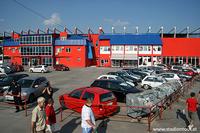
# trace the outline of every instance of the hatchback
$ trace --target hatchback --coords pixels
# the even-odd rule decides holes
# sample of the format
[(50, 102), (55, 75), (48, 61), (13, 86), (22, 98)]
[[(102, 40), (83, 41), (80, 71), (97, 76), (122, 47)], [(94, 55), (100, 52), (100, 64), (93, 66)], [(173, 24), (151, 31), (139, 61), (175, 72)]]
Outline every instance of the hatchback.
[(47, 66), (45, 65), (37, 65), (39, 66), (34, 66), (29, 69), (30, 72), (42, 72), (40, 73), (48, 72), (49, 71)]
[(57, 71), (69, 71), (69, 67), (66, 66), (62, 64), (56, 64), (58, 65), (54, 65), (54, 69)]
[(93, 99), (92, 105), (92, 109), (96, 118), (100, 118), (111, 115), (112, 114), (118, 111), (117, 99), (116, 98), (112, 92), (101, 88), (95, 87), (82, 87), (84, 88), (80, 88), (76, 89), (70, 93), (68, 94), (64, 94), (60, 96), (59, 97), (59, 101), (61, 106), (66, 108), (70, 109), (79, 113), (81, 113), (82, 108), (88, 98)]

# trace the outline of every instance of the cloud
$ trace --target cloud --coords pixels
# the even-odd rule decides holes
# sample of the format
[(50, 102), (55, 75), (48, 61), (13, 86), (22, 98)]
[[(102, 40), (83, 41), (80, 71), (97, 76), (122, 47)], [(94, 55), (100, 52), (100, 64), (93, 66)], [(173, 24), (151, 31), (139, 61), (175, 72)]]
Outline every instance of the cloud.
[(119, 19), (118, 20), (108, 19), (110, 18), (105, 18), (104, 21), (111, 24), (113, 26), (117, 26), (115, 27), (120, 26), (118, 27), (122, 26), (126, 26), (130, 24), (131, 23), (127, 21), (123, 21)]
[(61, 19), (58, 13), (54, 13), (50, 16), (52, 17), (49, 19), (44, 20), (44, 23), (43, 21), (44, 25), (49, 26), (53, 26), (57, 24), (60, 24), (61, 23)]

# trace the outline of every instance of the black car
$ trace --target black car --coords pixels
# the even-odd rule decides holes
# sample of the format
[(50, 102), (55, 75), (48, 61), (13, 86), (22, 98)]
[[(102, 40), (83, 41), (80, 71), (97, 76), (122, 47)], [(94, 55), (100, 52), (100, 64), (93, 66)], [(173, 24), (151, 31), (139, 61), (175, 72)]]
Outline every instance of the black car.
[(142, 79), (144, 79), (148, 74), (142, 72), (136, 69), (123, 69), (129, 71), (134, 74), (141, 76)]
[(2, 93), (6, 90), (9, 89), (10, 85), (13, 80), (16, 81), (17, 81), (25, 77), (28, 77), (30, 75), (26, 74), (11, 74), (7, 76), (6, 76), (3, 78), (1, 78), (0, 83), (0, 93)]
[(143, 91), (137, 89), (137, 88), (130, 85), (124, 82), (116, 80), (95, 80), (91, 85), (91, 87), (98, 87), (109, 90), (113, 92), (117, 98), (118, 101), (121, 102), (125, 102), (126, 96), (126, 94), (131, 93), (138, 93)]
[(120, 72), (109, 72), (106, 74), (111, 75), (115, 75), (120, 77), (126, 81), (129, 82), (134, 83), (135, 86), (137, 86), (139, 81), (136, 79), (130, 76), (125, 74), (126, 73)]

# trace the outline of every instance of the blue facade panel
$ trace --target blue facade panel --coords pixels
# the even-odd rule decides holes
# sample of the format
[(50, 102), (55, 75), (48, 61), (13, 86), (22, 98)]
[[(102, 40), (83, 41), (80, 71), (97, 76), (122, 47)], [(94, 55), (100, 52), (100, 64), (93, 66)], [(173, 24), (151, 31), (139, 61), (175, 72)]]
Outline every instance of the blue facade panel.
[(2, 44), (4, 46), (19, 46), (20, 42), (19, 44), (19, 41), (15, 41), (12, 39), (8, 39), (10, 40), (4, 40)]
[(55, 40), (55, 45), (59, 45), (57, 46), (61, 45), (59, 46), (70, 45), (86, 45), (86, 40), (84, 39), (71, 39), (69, 40)]
[(144, 45), (162, 45), (162, 42), (159, 34), (103, 34), (99, 36), (99, 39), (102, 40), (110, 40), (110, 44), (113, 45), (125, 45), (125, 44), (129, 45), (133, 44), (134, 45), (138, 45), (136, 44), (141, 45), (139, 44)]

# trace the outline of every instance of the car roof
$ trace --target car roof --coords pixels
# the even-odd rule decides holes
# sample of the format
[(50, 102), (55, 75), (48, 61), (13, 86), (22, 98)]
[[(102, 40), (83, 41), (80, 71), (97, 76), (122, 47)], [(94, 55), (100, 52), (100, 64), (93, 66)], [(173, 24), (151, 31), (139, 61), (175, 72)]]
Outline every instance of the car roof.
[[(103, 94), (111, 92), (111, 91), (104, 89), (103, 89), (99, 87), (85, 87), (81, 88), (77, 88), (80, 89), (85, 90), (85, 91), (97, 94)], [(75, 90), (77, 90), (76, 88)]]
[(110, 81), (109, 82), (122, 83), (122, 81), (116, 80), (104, 79), (98, 79), (94, 81), (108, 81), (106, 82)]
[(23, 75), (27, 75), (29, 74), (22, 73), (18, 74), (20, 73), (16, 74), (10, 74), (7, 76), (16, 76)]
[(105, 75), (107, 74), (99, 76), (100, 77), (106, 76), (109, 77), (115, 77), (115, 78), (119, 76), (115, 75), (107, 75), (109, 74)]
[(39, 78), (46, 78), (44, 77), (25, 77), (22, 79), (26, 79), (35, 80)]

